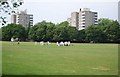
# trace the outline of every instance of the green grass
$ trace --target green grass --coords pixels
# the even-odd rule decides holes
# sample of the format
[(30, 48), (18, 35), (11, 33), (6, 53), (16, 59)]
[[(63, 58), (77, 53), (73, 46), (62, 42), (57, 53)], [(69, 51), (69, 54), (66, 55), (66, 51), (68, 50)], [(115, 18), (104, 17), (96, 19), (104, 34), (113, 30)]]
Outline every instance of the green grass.
[(73, 44), (73, 46), (69, 46), (59, 47), (54, 44), (47, 46), (34, 45), (34, 43), (32, 42), (23, 42), (19, 45), (18, 46), (16, 42), (13, 46), (10, 42), (3, 42), (3, 51), (2, 49), (3, 61), (2, 66), (3, 70), (3, 74), (22, 75), (117, 75), (118, 73), (118, 45), (116, 44), (77, 44)]
[(2, 42), (0, 42), (0, 77), (2, 74)]

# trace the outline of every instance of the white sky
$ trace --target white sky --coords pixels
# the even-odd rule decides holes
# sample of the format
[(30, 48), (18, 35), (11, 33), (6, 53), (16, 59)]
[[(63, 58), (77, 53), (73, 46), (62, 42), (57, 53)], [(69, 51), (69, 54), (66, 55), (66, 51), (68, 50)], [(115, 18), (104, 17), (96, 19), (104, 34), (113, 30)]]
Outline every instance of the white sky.
[[(71, 12), (78, 11), (79, 11), (80, 8), (90, 8), (92, 12), (93, 11), (99, 12), (98, 13), (98, 17), (101, 18), (107, 18), (117, 20), (118, 16), (118, 1), (120, 0), (24, 0), (24, 4), (19, 8), (19, 10), (23, 10), (27, 9), (27, 12), (31, 14), (33, 14), (34, 20), (34, 24), (43, 20), (50, 21), (56, 23), (57, 23), (67, 20), (68, 16), (69, 18), (71, 14)], [(10, 19), (9, 20), (10, 22)]]
[(24, 0), (24, 2), (118, 2), (120, 0)]

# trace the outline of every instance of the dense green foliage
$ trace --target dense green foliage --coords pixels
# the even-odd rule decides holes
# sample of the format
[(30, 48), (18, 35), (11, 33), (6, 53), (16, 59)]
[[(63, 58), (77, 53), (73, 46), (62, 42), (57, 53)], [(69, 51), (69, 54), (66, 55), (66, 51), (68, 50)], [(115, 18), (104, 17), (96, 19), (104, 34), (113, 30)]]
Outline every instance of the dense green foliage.
[(2, 40), (9, 41), (10, 41), (11, 38), (19, 38), (21, 40), (25, 40), (26, 38), (26, 32), (25, 28), (21, 25), (12, 24), (8, 24), (7, 26), (2, 27)]
[(107, 19), (100, 19), (98, 23), (98, 25), (93, 25), (89, 27), (85, 30), (86, 32), (86, 40), (90, 41), (99, 42), (120, 42), (120, 36), (119, 38), (120, 34), (120, 26), (118, 22), (116, 21), (111, 20)]
[[(62, 22), (58, 24), (53, 24), (55, 23), (43, 21), (36, 24), (32, 27), (28, 29), (25, 32), (24, 27), (23, 29), (21, 25), (20, 27), (22, 28), (18, 28), (18, 25), (12, 24), (7, 25), (9, 26), (3, 27), (2, 26), (3, 32), (2, 30), (3, 36), (3, 40), (10, 40), (11, 37), (18, 37), (22, 39), (20, 40), (25, 40), (25, 39), (37, 41), (64, 41), (81, 42), (91, 42), (91, 41), (99, 43), (109, 42), (113, 42), (116, 43), (120, 42), (120, 26), (118, 22), (113, 20), (107, 19), (99, 19), (98, 24), (99, 25), (94, 25), (90, 26), (84, 30), (81, 30), (79, 31), (74, 27), (69, 26), (69, 23), (66, 21)], [(17, 32), (14, 31), (18, 30), (17, 31)]]
[(73, 46), (56, 46), (56, 44), (52, 43), (49, 45), (40, 46), (39, 43), (36, 45), (35, 46), (34, 42), (21, 42), (18, 46), (17, 42), (14, 42), (14, 46), (11, 42), (3, 42), (2, 51), (2, 61), (3, 59), (2, 66), (3, 64), (2, 69), (3, 69), (2, 73), (5, 75), (118, 75), (118, 44), (84, 44), (76, 43), (78, 44), (73, 43)]
[(39, 23), (32, 27), (29, 32), (29, 39), (32, 39), (36, 41), (42, 41), (40, 40), (45, 41), (65, 41), (70, 40), (71, 41), (77, 38), (77, 32), (78, 32), (76, 28), (72, 27), (70, 27), (66, 21), (56, 25), (50, 22), (47, 22), (43, 21)]
[[(89, 41), (98, 42), (114, 42), (118, 43), (120, 40), (120, 26), (118, 22), (116, 21), (115, 21), (108, 19), (100, 19), (98, 23), (98, 25), (94, 25), (90, 26), (84, 30), (82, 30), (78, 31), (76, 28), (72, 27), (70, 27), (68, 23), (66, 21), (56, 25), (52, 23), (51, 24), (51, 28), (49, 28), (49, 26), (50, 22), (46, 22), (44, 21), (37, 24), (31, 28), (30, 35), (29, 33), (30, 39), (32, 39), (38, 41), (42, 40), (45, 41), (66, 41), (68, 40), (76, 42), (91, 42)], [(49, 35), (51, 36), (48, 36)]]
[(54, 34), (53, 30), (55, 25), (53, 23), (49, 22), (48, 23), (44, 21), (42, 22), (41, 22), (32, 27), (29, 32), (29, 39), (32, 39), (36, 41), (45, 40), (43, 41), (48, 40), (49, 40), (53, 38), (53, 34)]

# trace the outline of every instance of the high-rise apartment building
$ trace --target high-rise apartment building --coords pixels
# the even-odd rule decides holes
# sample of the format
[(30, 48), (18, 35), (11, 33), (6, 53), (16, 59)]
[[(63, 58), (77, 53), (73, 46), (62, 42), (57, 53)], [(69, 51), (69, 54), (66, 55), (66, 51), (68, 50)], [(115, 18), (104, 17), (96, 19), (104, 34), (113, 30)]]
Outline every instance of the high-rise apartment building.
[(16, 24), (20, 24), (24, 26), (22, 27), (28, 28), (26, 27), (33, 26), (33, 15), (31, 14), (27, 14), (26, 9), (25, 11), (21, 11), (21, 12), (15, 15), (12, 15), (11, 18), (11, 22)]
[(70, 26), (76, 27), (78, 30), (81, 30), (86, 28), (91, 25), (97, 24), (97, 19), (98, 21), (97, 17), (98, 19), (97, 15), (98, 17), (97, 12), (93, 12), (89, 10), (91, 9), (87, 8), (85, 8), (81, 9), (81, 7), (79, 12), (72, 12), (71, 14), (71, 18), (67, 19), (68, 23), (69, 21)]
[(120, 25), (120, 0), (118, 3), (118, 21)]

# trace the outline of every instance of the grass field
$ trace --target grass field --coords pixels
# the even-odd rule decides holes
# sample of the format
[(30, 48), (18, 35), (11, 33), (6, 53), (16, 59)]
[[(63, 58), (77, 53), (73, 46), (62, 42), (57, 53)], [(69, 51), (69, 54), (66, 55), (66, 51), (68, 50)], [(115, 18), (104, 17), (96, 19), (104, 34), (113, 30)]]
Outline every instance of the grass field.
[(73, 46), (64, 46), (59, 47), (54, 44), (44, 46), (36, 45), (35, 46), (33, 42), (23, 42), (19, 45), (18, 46), (16, 42), (13, 46), (10, 42), (3, 42), (2, 49), (3, 61), (2, 66), (3, 70), (3, 74), (22, 75), (117, 75), (118, 73), (118, 45), (116, 44), (77, 44), (73, 44)]

